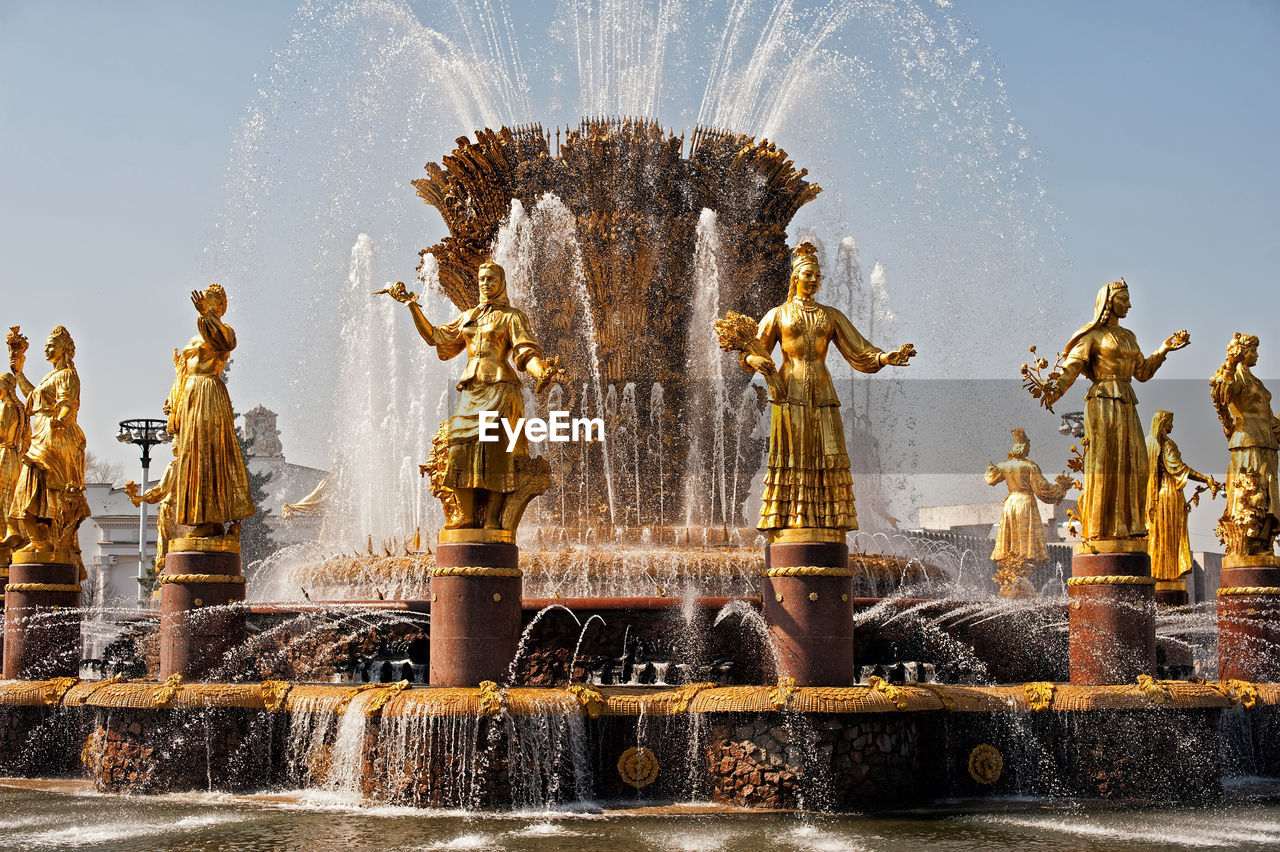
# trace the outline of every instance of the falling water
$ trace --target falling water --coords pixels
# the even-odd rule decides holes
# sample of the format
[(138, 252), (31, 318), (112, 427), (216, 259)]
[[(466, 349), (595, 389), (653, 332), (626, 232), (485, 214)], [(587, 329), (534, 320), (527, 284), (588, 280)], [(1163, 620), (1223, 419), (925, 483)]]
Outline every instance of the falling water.
[(719, 348), (714, 330), (714, 322), (720, 315), (720, 280), (717, 256), (721, 250), (716, 211), (702, 209), (696, 232), (694, 299), (688, 334), (686, 373), (691, 389), (686, 420), (689, 427), (690, 450), (686, 467), (684, 494), (686, 527), (707, 527), (717, 522), (717, 506), (721, 523), (728, 522), (724, 432), (725, 400), (724, 356)]

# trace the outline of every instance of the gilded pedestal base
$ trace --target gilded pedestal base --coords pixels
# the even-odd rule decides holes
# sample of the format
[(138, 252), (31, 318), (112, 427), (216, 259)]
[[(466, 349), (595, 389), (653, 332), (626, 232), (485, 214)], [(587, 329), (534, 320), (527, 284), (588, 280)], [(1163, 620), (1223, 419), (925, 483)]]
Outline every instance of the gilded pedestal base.
[(1255, 682), (1280, 682), (1280, 559), (1274, 556), (1230, 557), (1224, 563), (1217, 598), (1218, 625), (1219, 677), (1224, 680), (1231, 679)]
[(433, 686), (475, 687), (485, 680), (506, 683), (508, 670), (517, 650), (521, 629), (521, 605), (522, 581), (518, 567), (518, 547), (512, 543), (494, 542), (442, 543), (437, 548), (431, 586), (430, 656), (429, 683)]
[(78, 676), (81, 655), (80, 598), (79, 568), (73, 564), (16, 562), (10, 566), (4, 597), (5, 617), (3, 656), (3, 672), (5, 679), (37, 679)]
[(778, 678), (793, 678), (797, 686), (850, 686), (854, 681), (852, 573), (850, 569), (847, 543), (827, 542), (775, 542), (766, 546), (766, 567), (761, 589), (764, 615), (778, 660)]
[(1146, 553), (1113, 552), (1092, 554), (1076, 553), (1072, 562), (1072, 577), (1068, 582), (1070, 683), (1094, 686), (1134, 683), (1139, 675), (1154, 676), (1156, 663), (1154, 581), (1150, 575), (1150, 559)]
[(246, 637), (244, 600), (246, 593), (239, 552), (203, 551), (170, 551), (165, 558), (161, 584), (160, 680), (179, 673), (186, 680), (201, 679), (218, 669), (229, 650), (242, 644)]
[(1177, 580), (1173, 581), (1158, 581), (1154, 588), (1156, 606), (1167, 607), (1184, 606), (1189, 602), (1189, 596), (1185, 581)]

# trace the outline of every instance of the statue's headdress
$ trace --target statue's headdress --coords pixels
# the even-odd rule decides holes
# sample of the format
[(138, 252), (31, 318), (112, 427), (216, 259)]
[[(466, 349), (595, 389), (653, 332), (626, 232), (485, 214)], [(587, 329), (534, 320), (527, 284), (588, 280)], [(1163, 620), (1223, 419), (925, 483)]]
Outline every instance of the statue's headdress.
[(75, 351), (75, 345), (71, 336), (65, 327), (61, 326), (56, 326), (50, 333), (47, 341), (55, 343), (62, 347), (70, 356), (74, 357)]
[(1023, 427), (1018, 427), (1010, 431), (1015, 444), (1030, 444), (1029, 439), (1025, 430)]
[(818, 264), (817, 247), (812, 243), (806, 240), (796, 247), (793, 252), (792, 265), (793, 273), (803, 266), (809, 264)]

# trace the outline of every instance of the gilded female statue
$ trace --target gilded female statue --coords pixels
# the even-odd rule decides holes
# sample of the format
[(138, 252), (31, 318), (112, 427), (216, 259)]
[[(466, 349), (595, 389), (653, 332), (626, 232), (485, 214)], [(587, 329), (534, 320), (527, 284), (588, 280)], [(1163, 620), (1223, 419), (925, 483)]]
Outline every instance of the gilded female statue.
[(997, 464), (989, 462), (984, 478), (988, 485), (1006, 484), (1009, 492), (1003, 503), (996, 541), (990, 559), (999, 566), (995, 579), (1003, 597), (1032, 597), (1035, 591), (1024, 578), (1033, 566), (1048, 560), (1048, 552), (1037, 499), (1050, 504), (1061, 503), (1071, 483), (1071, 478), (1061, 473), (1052, 484), (1046, 480), (1037, 464), (1029, 459), (1030, 442), (1023, 427), (1011, 430), (1014, 441), (1007, 460)]
[(26, 397), (26, 416), (29, 428), (29, 443), (21, 461), (8, 513), (12, 523), (18, 525), (29, 543), (21, 549), (26, 552), (52, 551), (54, 560), (79, 563), (79, 549), (76, 536), (79, 525), (91, 513), (84, 495), (85, 437), (77, 422), (80, 399), (80, 381), (74, 364), (75, 344), (66, 329), (60, 325), (49, 334), (44, 352), (53, 369), (35, 386), (22, 373), (26, 355), (18, 354), (10, 363), (18, 386)]
[[(0, 376), (0, 505), (4, 510), (2, 514), (7, 516), (21, 464), (21, 460), (27, 449), (30, 438), (25, 407), (16, 392), (17, 378), (13, 373), (7, 372)], [(7, 517), (0, 517), (0, 558), (6, 558), (8, 550), (23, 543), (21, 532), (9, 526)]]
[[(910, 343), (888, 353), (870, 344), (839, 310), (815, 301), (822, 280), (815, 247), (807, 241), (795, 249), (787, 302), (770, 310), (756, 326), (754, 340), (737, 339), (735, 325), (744, 318), (733, 314), (716, 323), (722, 347), (741, 351), (742, 368), (762, 374), (770, 387), (771, 411), (769, 451), (758, 528), (773, 535), (784, 529), (817, 529), (843, 532), (858, 528), (851, 477), (839, 404), (825, 359), (832, 343), (851, 366), (863, 373), (875, 373), (886, 365), (905, 366), (916, 352)], [(781, 346), (782, 362), (779, 368), (771, 358), (774, 346)]]
[(1173, 413), (1160, 409), (1153, 417), (1147, 443), (1148, 466), (1150, 473), (1147, 489), (1149, 531), (1148, 548), (1152, 566), (1152, 576), (1159, 581), (1173, 582), (1193, 568), (1188, 533), (1188, 505), (1183, 488), (1192, 480), (1206, 484), (1215, 497), (1221, 487), (1214, 479), (1193, 469), (1183, 461), (1178, 446), (1170, 437), (1173, 427)]
[(235, 331), (222, 320), (228, 305), (224, 288), (213, 283), (203, 291), (193, 291), (190, 298), (197, 311), (197, 334), (180, 350), (175, 350), (175, 384), (165, 405), (174, 456), (171, 490), (174, 524), (192, 528), (188, 537), (207, 538), (229, 535), (238, 538), (240, 521), (255, 514), (248, 478), (234, 424), (234, 413), (222, 375), (236, 343)]
[[(1211, 380), (1211, 397), (1229, 441), (1230, 459), (1226, 485), (1227, 496), (1224, 520), (1247, 516), (1265, 503), (1265, 511), (1272, 519), (1269, 526), (1273, 531), (1280, 523), (1280, 475), (1277, 462), (1280, 432), (1280, 420), (1273, 414), (1270, 393), (1250, 369), (1257, 364), (1259, 337), (1236, 332), (1229, 344), (1225, 360)], [(1245, 472), (1251, 472), (1258, 493), (1246, 500)]]
[(523, 395), (516, 369), (527, 371), (536, 379), (538, 392), (564, 376), (558, 357), (544, 357), (524, 313), (509, 304), (504, 269), (492, 261), (481, 264), (478, 270), (479, 305), (465, 311), (450, 323), (434, 327), (425, 317), (415, 295), (400, 281), (383, 291), (409, 308), (420, 336), (436, 349), (440, 360), (449, 360), (465, 351), (469, 360), (457, 388), (462, 393), (457, 409), (444, 430), (447, 442), (440, 490), (450, 495), (446, 501), (447, 529), (483, 527), (488, 530), (503, 530), (504, 497), (517, 491), (517, 462), (529, 456), (527, 442), (522, 432), (513, 450), (508, 452), (506, 441), (480, 442), (480, 413), (492, 411), (513, 426), (524, 414)]
[(1144, 357), (1133, 332), (1119, 325), (1130, 309), (1129, 290), (1123, 280), (1104, 285), (1097, 294), (1093, 319), (1074, 334), (1064, 349), (1059, 379), (1045, 392), (1044, 404), (1053, 405), (1082, 374), (1093, 383), (1086, 394), (1085, 426), (1086, 436), (1084, 487), (1077, 509), (1081, 526), (1080, 536), (1087, 542), (1140, 540), (1147, 535), (1147, 494), (1148, 464), (1143, 432), (1136, 410), (1137, 399), (1131, 382), (1151, 380), (1170, 352), (1187, 346), (1190, 339), (1185, 329), (1169, 336), (1153, 354)]

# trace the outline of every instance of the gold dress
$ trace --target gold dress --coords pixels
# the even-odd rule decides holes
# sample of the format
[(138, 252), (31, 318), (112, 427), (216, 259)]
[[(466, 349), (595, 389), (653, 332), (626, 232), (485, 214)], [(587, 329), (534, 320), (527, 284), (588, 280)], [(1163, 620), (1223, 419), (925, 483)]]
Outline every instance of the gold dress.
[(791, 528), (858, 529), (851, 475), (838, 399), (824, 360), (833, 341), (839, 352), (856, 370), (874, 374), (883, 366), (879, 357), (884, 351), (870, 344), (838, 309), (796, 297), (769, 311), (758, 324), (757, 339), (768, 354), (780, 343), (783, 355), (779, 375), (781, 390), (772, 401), (768, 458), (758, 528), (765, 531)]
[(1161, 436), (1158, 442), (1152, 488), (1154, 500), (1149, 509), (1149, 530), (1148, 551), (1150, 555), (1153, 578), (1163, 581), (1174, 581), (1193, 568), (1188, 535), (1188, 510), (1183, 489), (1196, 474), (1183, 460), (1176, 444), (1166, 436)]
[[(50, 371), (33, 389), (26, 399), (30, 441), (19, 471), (9, 511), (10, 517), (16, 520), (39, 520), (53, 523), (52, 539), (56, 542), (91, 514), (84, 493), (85, 457), (86, 439), (76, 420), (80, 402), (80, 382), (74, 365)], [(70, 414), (62, 423), (56, 420), (57, 411), (67, 408)]]
[(524, 414), (522, 386), (509, 359), (514, 360), (515, 368), (523, 369), (532, 357), (541, 357), (541, 350), (533, 338), (526, 315), (506, 302), (505, 293), (466, 311), (453, 322), (433, 328), (427, 339), (436, 348), (440, 360), (449, 360), (466, 350), (468, 364), (457, 386), (461, 396), (457, 410), (448, 423), (449, 452), (443, 485), (451, 489), (477, 489), (507, 493), (516, 491), (515, 458), (529, 455), (527, 443), (522, 430), (513, 452), (508, 452), (506, 432), (498, 425), (499, 441), (479, 442), (479, 414), (484, 411), (493, 411), (513, 426)]
[(1241, 365), (1236, 370), (1224, 389), (1232, 430), (1229, 440), (1230, 460), (1227, 478), (1227, 495), (1226, 516), (1232, 515), (1242, 508), (1240, 504), (1239, 473), (1246, 468), (1258, 472), (1267, 487), (1271, 514), (1280, 517), (1280, 478), (1277, 461), (1280, 425), (1271, 408), (1271, 394), (1247, 368)]
[[(5, 510), (1, 514), (7, 514), (9, 500), (11, 499), (21, 465), (21, 461), (29, 440), (25, 410), (15, 394), (0, 395), (0, 509)], [(4, 519), (0, 518), (0, 538), (4, 537)]]
[(174, 468), (172, 485), (173, 523), (188, 526), (236, 521), (254, 515), (247, 473), (234, 426), (234, 414), (226, 387), (221, 377), (236, 342), (235, 331), (213, 314), (203, 314), (197, 320), (199, 333), (182, 349), (177, 358), (178, 372), (169, 403), (168, 431), (174, 436)]
[(1037, 497), (1048, 503), (1058, 503), (1063, 497), (1066, 490), (1045, 480), (1038, 465), (1030, 460), (1011, 456), (1005, 461), (989, 467), (984, 476), (988, 485), (995, 485), (1003, 481), (1010, 491), (1003, 504), (995, 546), (990, 557), (992, 562), (1001, 563), (1014, 558), (1033, 564), (1047, 561), (1048, 553), (1040, 513), (1036, 504)]
[(1066, 387), (1080, 373), (1094, 382), (1086, 394), (1085, 428), (1089, 443), (1086, 450), (1083, 492), (1076, 508), (1081, 520), (1081, 537), (1086, 540), (1140, 538), (1146, 536), (1148, 463), (1143, 430), (1136, 411), (1137, 398), (1131, 380), (1148, 381), (1166, 359), (1163, 350), (1144, 358), (1133, 332), (1117, 325), (1096, 324), (1077, 333), (1064, 356), (1062, 385)]

